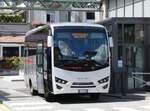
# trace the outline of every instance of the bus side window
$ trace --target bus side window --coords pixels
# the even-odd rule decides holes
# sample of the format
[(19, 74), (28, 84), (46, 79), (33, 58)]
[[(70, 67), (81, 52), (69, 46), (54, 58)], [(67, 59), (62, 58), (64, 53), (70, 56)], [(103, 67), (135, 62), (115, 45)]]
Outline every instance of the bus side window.
[(39, 42), (38, 44), (37, 42), (37, 64), (36, 62), (37, 66), (38, 67), (43, 67), (43, 43)]
[(24, 55), (23, 53), (24, 57), (26, 57), (28, 56), (28, 49), (26, 47), (24, 50)]
[(49, 48), (51, 47), (47, 48), (47, 68), (48, 74), (52, 74), (52, 68), (51, 61), (52, 63), (51, 58), (51, 48)]

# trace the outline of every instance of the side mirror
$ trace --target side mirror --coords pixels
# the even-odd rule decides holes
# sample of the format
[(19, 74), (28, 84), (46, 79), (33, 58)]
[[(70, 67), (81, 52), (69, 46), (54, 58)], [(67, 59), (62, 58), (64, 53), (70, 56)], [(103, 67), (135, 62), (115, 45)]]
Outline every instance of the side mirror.
[(109, 37), (109, 45), (110, 47), (114, 47), (113, 40), (113, 38), (111, 37)]
[(53, 37), (52, 36), (48, 36), (47, 39), (47, 46), (49, 47), (53, 47), (54, 41), (53, 42)]

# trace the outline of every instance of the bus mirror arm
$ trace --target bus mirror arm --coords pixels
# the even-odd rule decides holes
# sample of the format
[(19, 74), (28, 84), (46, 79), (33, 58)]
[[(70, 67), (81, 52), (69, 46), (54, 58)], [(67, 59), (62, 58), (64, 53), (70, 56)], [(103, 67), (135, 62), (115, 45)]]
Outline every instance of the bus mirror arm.
[(47, 46), (49, 47), (53, 47), (54, 41), (53, 42), (53, 37), (52, 36), (48, 36), (47, 39)]

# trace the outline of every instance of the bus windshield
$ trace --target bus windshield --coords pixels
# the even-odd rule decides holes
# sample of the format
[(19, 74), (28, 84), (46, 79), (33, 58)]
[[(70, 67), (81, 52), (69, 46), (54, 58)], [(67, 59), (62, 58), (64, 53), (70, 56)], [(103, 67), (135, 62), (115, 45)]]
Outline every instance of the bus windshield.
[(104, 28), (90, 27), (73, 27), (67, 26), (69, 27), (56, 28), (54, 32), (54, 65), (59, 68), (72, 71), (92, 71), (104, 68), (108, 66), (109, 66), (109, 59), (108, 46), (106, 32)]

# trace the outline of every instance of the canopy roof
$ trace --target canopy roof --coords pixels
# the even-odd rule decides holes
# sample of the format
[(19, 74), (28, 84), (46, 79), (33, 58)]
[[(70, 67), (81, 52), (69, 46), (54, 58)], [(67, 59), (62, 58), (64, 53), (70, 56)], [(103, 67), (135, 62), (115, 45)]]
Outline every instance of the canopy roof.
[(101, 11), (102, 0), (0, 0), (0, 9), (4, 9), (17, 10), (44, 10), (61, 11)]
[(6, 35), (8, 36), (0, 36), (0, 43), (24, 43), (25, 39), (25, 36), (21, 35), (14, 36), (10, 35)]

